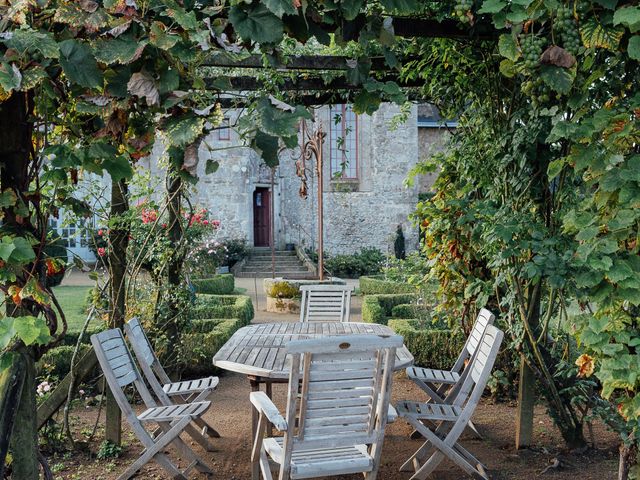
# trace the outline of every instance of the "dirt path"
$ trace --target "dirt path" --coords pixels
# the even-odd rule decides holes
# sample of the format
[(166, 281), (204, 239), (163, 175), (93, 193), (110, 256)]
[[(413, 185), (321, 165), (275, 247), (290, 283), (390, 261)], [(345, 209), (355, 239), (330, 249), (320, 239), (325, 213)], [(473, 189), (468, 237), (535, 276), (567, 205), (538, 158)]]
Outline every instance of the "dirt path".
[[(466, 435), (464, 444), (471, 452), (486, 463), (494, 480), (520, 480), (535, 479), (566, 480), (605, 480), (614, 479), (617, 466), (617, 437), (599, 425), (594, 425), (596, 448), (581, 454), (564, 452), (559, 435), (542, 408), (537, 408), (535, 423), (535, 447), (529, 450), (517, 451), (513, 448), (514, 426), (516, 410), (512, 405), (482, 402), (473, 420), (485, 437), (484, 442)], [(249, 480), (250, 436), (250, 421), (249, 384), (242, 375), (230, 374), (221, 377), (219, 388), (212, 396), (212, 407), (206, 418), (223, 436), (212, 441), (218, 452), (204, 452), (195, 444), (194, 449), (216, 469), (218, 479), (233, 480)], [(124, 436), (127, 448), (119, 459), (94, 460), (103, 434), (88, 446), (93, 455), (87, 453), (75, 454), (70, 459), (63, 456), (49, 456), (49, 462), (55, 467), (57, 479), (112, 480), (140, 454), (141, 448), (126, 425)], [(419, 441), (409, 439), (410, 428), (406, 422), (399, 420), (388, 427), (383, 450), (379, 480), (409, 480), (410, 474), (397, 471), (406, 458), (420, 445)], [(404, 398), (416, 399), (423, 398), (420, 391), (402, 375), (398, 373), (393, 390), (394, 401)], [(75, 409), (73, 413), (74, 430), (79, 438), (94, 422), (97, 409), (92, 407), (88, 409)], [(464, 473), (448, 463), (442, 463), (434, 478), (440, 480), (456, 480), (466, 478)], [(139, 478), (148, 479), (167, 478), (159, 467), (152, 463), (144, 469)], [(275, 385), (274, 402), (284, 410), (286, 395), (284, 385)], [(541, 474), (556, 458), (562, 459), (564, 467)], [(356, 475), (332, 478), (355, 480), (363, 477)], [(193, 479), (206, 478), (192, 475)]]
[[(479, 407), (473, 420), (486, 438), (482, 441), (469, 436), (463, 437), (465, 446), (487, 465), (494, 480), (518, 480), (539, 479), (562, 480), (612, 480), (616, 477), (617, 461), (617, 436), (598, 424), (594, 426), (596, 448), (582, 453), (565, 452), (560, 436), (542, 407), (536, 408), (534, 448), (518, 451), (513, 448), (516, 408), (506, 403), (495, 404), (485, 401)], [(212, 440), (217, 452), (205, 452), (191, 442), (194, 449), (214, 467), (218, 480), (249, 480), (251, 433), (250, 428), (251, 410), (248, 382), (244, 376), (222, 372), (218, 389), (211, 395), (212, 406), (205, 419), (220, 432), (222, 438)], [(113, 480), (141, 453), (141, 445), (132, 434), (127, 424), (123, 424), (125, 448), (120, 458), (97, 460), (96, 453), (105, 434), (101, 427), (94, 441), (88, 442), (83, 453), (64, 453), (47, 455), (57, 480)], [(397, 471), (399, 467), (420, 445), (420, 441), (408, 439), (411, 430), (408, 424), (400, 419), (387, 428), (379, 477), (382, 480), (408, 480), (411, 474)], [(257, 303), (255, 323), (279, 321), (298, 321), (298, 315), (280, 315), (266, 312), (261, 280), (236, 279), (236, 287), (247, 289), (246, 294), (251, 296), (255, 307), (257, 286)], [(73, 429), (78, 440), (82, 440), (95, 422), (98, 408), (78, 406), (72, 413)], [(393, 391), (393, 400), (424, 398), (422, 392), (400, 372), (396, 376)], [(455, 480), (467, 478), (463, 472), (446, 461), (439, 468), (433, 478), (440, 480)], [(161, 479), (168, 478), (158, 466), (150, 464), (140, 473), (140, 479)], [(274, 385), (274, 402), (284, 411), (286, 395), (285, 385)], [(352, 320), (360, 320), (361, 297), (355, 297), (352, 306)], [(560, 459), (563, 467), (556, 469), (547, 469), (555, 459)], [(344, 480), (361, 479), (361, 474), (331, 478)], [(79, 276), (73, 279), (75, 284), (83, 280)], [(192, 474), (191, 478), (206, 478)]]

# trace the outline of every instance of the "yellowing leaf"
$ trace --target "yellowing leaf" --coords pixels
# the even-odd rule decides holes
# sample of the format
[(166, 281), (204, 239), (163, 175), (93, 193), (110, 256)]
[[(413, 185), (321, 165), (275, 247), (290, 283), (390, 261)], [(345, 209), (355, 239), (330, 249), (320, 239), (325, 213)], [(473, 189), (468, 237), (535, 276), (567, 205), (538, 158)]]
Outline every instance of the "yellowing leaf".
[(588, 48), (603, 48), (611, 50), (616, 50), (624, 33), (624, 28), (620, 27), (606, 27), (600, 23), (594, 18), (590, 18), (580, 26), (580, 33), (584, 46)]

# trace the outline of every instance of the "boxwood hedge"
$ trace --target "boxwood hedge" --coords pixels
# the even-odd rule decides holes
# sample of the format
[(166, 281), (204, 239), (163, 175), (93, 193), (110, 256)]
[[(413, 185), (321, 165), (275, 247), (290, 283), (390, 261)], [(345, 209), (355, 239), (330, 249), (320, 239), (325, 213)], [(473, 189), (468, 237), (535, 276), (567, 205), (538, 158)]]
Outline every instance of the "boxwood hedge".
[(235, 285), (233, 274), (219, 274), (212, 277), (192, 279), (190, 283), (194, 286), (196, 294), (206, 294), (225, 295), (234, 293)]
[(250, 297), (243, 295), (223, 295), (197, 294), (195, 304), (191, 315), (193, 319), (232, 318), (238, 318), (244, 325), (248, 325), (254, 317), (254, 308)]
[(462, 334), (455, 334), (450, 330), (429, 328), (429, 325), (414, 319), (390, 319), (388, 325), (399, 335), (403, 336), (405, 345), (415, 358), (415, 365), (420, 366), (439, 369), (450, 369), (453, 365), (464, 345), (465, 340)]
[(404, 305), (414, 303), (417, 299), (417, 294), (385, 294), (381, 295), (368, 295), (364, 297), (362, 305), (362, 321), (369, 323), (378, 323), (386, 325), (388, 320), (392, 315), (393, 308), (398, 305)]
[(192, 326), (192, 332), (181, 334), (182, 349), (189, 358), (185, 359), (186, 368), (182, 373), (186, 376), (210, 374), (214, 372), (215, 368), (212, 363), (213, 357), (222, 346), (226, 343), (236, 330), (245, 325), (240, 319), (235, 318), (231, 319), (205, 319), (196, 321)]
[(359, 279), (359, 288), (362, 295), (390, 294), (413, 293), (416, 293), (416, 288), (410, 284), (397, 282), (385, 279), (383, 276), (361, 276)]

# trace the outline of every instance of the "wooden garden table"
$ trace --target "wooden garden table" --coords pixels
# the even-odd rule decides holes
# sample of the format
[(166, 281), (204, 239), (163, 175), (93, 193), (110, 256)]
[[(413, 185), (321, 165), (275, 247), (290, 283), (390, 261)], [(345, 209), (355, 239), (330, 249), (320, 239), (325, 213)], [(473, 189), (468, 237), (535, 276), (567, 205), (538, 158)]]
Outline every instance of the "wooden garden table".
[[(219, 368), (247, 375), (252, 391), (260, 391), (260, 384), (265, 384), (265, 392), (271, 399), (272, 383), (286, 383), (289, 377), (290, 361), (286, 354), (285, 345), (291, 341), (329, 336), (362, 334), (393, 335), (393, 331), (387, 326), (378, 324), (349, 322), (287, 322), (250, 325), (237, 330), (215, 355), (212, 363)], [(404, 345), (403, 348), (397, 350), (394, 370), (401, 370), (412, 364), (415, 359)], [(252, 408), (252, 439), (254, 438), (258, 420), (257, 412)]]

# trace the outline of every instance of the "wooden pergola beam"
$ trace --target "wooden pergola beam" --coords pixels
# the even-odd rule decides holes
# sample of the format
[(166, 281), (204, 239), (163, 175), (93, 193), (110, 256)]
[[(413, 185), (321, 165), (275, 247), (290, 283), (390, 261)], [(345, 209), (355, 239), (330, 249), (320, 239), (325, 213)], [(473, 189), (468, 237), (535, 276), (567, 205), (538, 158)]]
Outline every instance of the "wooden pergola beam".
[[(270, 65), (265, 65), (261, 55), (253, 54), (245, 58), (237, 60), (225, 54), (216, 54), (207, 59), (202, 65), (209, 66), (227, 68), (253, 68), (257, 69), (268, 68), (273, 68), (283, 70), (311, 70), (334, 71), (343, 71), (350, 68), (348, 62), (352, 60), (351, 57), (330, 55), (299, 55), (287, 56), (282, 60), (274, 60)], [(371, 57), (371, 71), (383, 71), (392, 70), (386, 65), (384, 57)]]
[(404, 17), (393, 17), (393, 24), (395, 35), (407, 38), (440, 38), (463, 39), (488, 40), (497, 40), (500, 33), (492, 24), (483, 22), (467, 28), (461, 28), (460, 24), (454, 20), (445, 20), (439, 21), (431, 19), (424, 19)]
[[(313, 77), (309, 78), (305, 78), (285, 79), (277, 88), (282, 91), (320, 91), (343, 90), (358, 90), (362, 89), (362, 85), (357, 85), (350, 82), (345, 77), (339, 77), (326, 82), (321, 77)], [(264, 82), (250, 76), (242, 76), (240, 77), (229, 77), (229, 81), (228, 85), (221, 86), (219, 79), (205, 78), (205, 82), (207, 89), (228, 92), (232, 92), (253, 91), (265, 88)], [(419, 87), (424, 85), (424, 81), (420, 79), (414, 80), (400, 80), (396, 75), (383, 77), (380, 81), (394, 81), (401, 87)]]
[[(320, 106), (341, 103), (351, 103), (359, 90), (350, 90), (331, 92), (304, 93), (286, 97), (284, 100), (291, 104), (300, 105), (308, 107)], [(223, 96), (217, 99), (223, 109), (242, 108), (248, 106), (251, 102), (251, 98), (238, 96), (238, 97)], [(422, 97), (412, 92), (408, 92), (407, 98), (412, 101), (427, 101)]]

